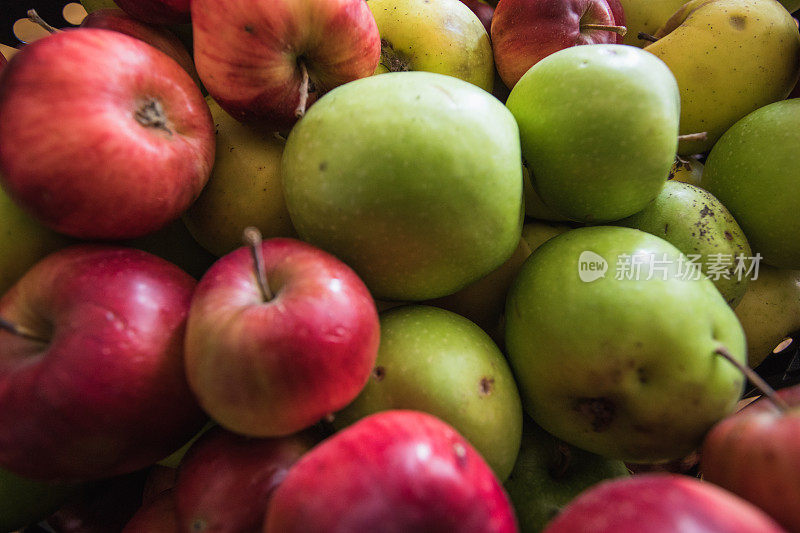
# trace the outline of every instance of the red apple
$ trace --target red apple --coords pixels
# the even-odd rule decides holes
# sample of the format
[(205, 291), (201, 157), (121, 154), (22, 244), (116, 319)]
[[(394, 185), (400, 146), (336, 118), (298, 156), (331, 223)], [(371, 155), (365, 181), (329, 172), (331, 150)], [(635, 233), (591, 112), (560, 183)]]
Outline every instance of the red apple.
[(214, 158), (215, 143), (213, 122), (207, 104), (189, 75), (170, 57), (150, 45), (122, 33), (100, 29), (82, 28), (57, 33), (29, 44), (13, 58), (0, 79), (0, 181), (8, 194), (30, 213), (55, 230), (79, 238), (117, 239), (138, 237), (155, 231), (178, 217), (195, 200), (208, 179)]
[(429, 533), (483, 533), (516, 532), (516, 520), (507, 495), (487, 464), (474, 448), (449, 425), (430, 415), (413, 411), (386, 411), (367, 417), (329, 438), (303, 457), (291, 470), (275, 492), (268, 508), (264, 533), (320, 532), (355, 533), (370, 531), (390, 533), (421, 531)]
[(181, 464), (176, 491), (176, 499), (181, 531), (229, 533), (243, 533), (260, 530), (263, 524), (268, 503), (274, 491), (283, 480), (291, 466), (317, 442), (311, 433), (273, 439), (255, 439), (239, 436), (217, 427), (209, 431), (194, 444)]
[(180, 24), (190, 22), (190, 8), (191, 0), (113, 0), (117, 5), (133, 17), (144, 22), (155, 24)]
[(559, 50), (573, 46), (586, 44), (617, 43), (618, 32), (623, 32), (620, 21), (616, 20), (614, 11), (623, 12), (619, 0), (531, 0), (500, 0), (495, 10), (491, 28), (491, 36), (496, 67), (504, 83), (512, 89), (519, 79), (535, 64), (545, 57)]
[(719, 422), (707, 435), (703, 447), (701, 468), (705, 478), (742, 497), (763, 509), (790, 531), (800, 531), (800, 446), (800, 385), (780, 390), (777, 394), (792, 408), (783, 411), (766, 398), (750, 404), (737, 413)]
[(163, 493), (153, 501), (140, 508), (123, 529), (121, 533), (176, 533), (179, 531), (176, 511), (176, 505), (174, 495), (172, 491), (168, 491)]
[(128, 15), (124, 11), (117, 9), (100, 9), (87, 15), (81, 23), (81, 27), (105, 29), (119, 32), (141, 40), (160, 50), (172, 58), (189, 73), (199, 86), (200, 82), (191, 56), (179, 38), (167, 28), (145, 23)]
[(677, 474), (643, 474), (625, 478), (619, 478), (596, 485), (583, 493), (574, 500), (549, 524), (543, 533), (611, 533), (624, 532), (651, 533), (701, 532), (706, 533), (782, 533), (783, 529), (763, 512), (751, 504), (711, 483), (703, 482), (691, 477)]
[(83, 245), (62, 249), (39, 262), (0, 299), (0, 315), (18, 332), (0, 331), (0, 465), (20, 475), (37, 479), (60, 480), (104, 478), (140, 469), (170, 454), (199, 430), (205, 420), (184, 380), (182, 351), (185, 326), (195, 280), (167, 261), (137, 250), (115, 247)]
[(275, 130), (288, 130), (317, 98), (331, 89), (350, 81), (372, 75), (378, 65), (381, 49), (380, 38), (374, 18), (364, 0), (193, 0), (192, 5), (195, 62), (201, 79), (211, 95), (227, 112), (239, 121), (258, 121)]
[(461, 0), (479, 19), (486, 29), (487, 33), (490, 33), (492, 19), (494, 12), (494, 8), (483, 0)]
[[(272, 239), (250, 249), (242, 247), (223, 257), (213, 265), (200, 281), (191, 304), (186, 341), (186, 370), (189, 382), (201, 405), (219, 424), (237, 433), (261, 437), (287, 435), (308, 427), (350, 403), (366, 384), (377, 356), (379, 325), (375, 304), (365, 285), (349, 267), (333, 256), (308, 244), (293, 239)], [(254, 269), (253, 253), (262, 260), (266, 282), (263, 290)]]

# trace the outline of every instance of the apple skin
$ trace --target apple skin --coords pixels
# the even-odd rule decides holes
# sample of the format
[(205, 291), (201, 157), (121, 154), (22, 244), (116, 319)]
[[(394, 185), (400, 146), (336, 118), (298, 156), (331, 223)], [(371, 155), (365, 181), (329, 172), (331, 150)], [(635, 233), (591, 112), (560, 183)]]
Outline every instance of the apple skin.
[(12, 59), (0, 80), (0, 180), (7, 193), (26, 210), (50, 228), (77, 238), (98, 239), (133, 238), (154, 232), (174, 220), (195, 200), (208, 179), (214, 159), (214, 131), (210, 113), (201, 93), (188, 74), (169, 56), (140, 40), (118, 32), (89, 28), (81, 28), (54, 34), (31, 43)]
[(376, 24), (364, 0), (229, 0), (223, 3), (216, 0), (193, 0), (192, 4), (195, 63), (201, 79), (211, 95), (227, 112), (239, 121), (256, 121), (274, 130), (289, 130), (298, 119), (296, 112), (300, 99), (302, 72), (298, 62), (304, 61), (314, 90), (308, 94), (308, 107), (321, 95), (335, 87), (356, 79), (372, 75), (380, 58), (380, 38)]
[(519, 242), (523, 217), (521, 156), (519, 149), (519, 131), (511, 113), (494, 97), (472, 84), (441, 74), (417, 71), (387, 73), (349, 83), (330, 92), (313, 107), (289, 135), (282, 159), (283, 188), (287, 205), (294, 227), (303, 239), (336, 255), (357, 271), (377, 299), (420, 301), (449, 295), (490, 273), (509, 259)]
[(414, 411), (394, 410), (372, 415), (327, 439), (298, 461), (275, 492), (268, 508), (263, 533), (307, 533), (335, 531), (341, 533), (372, 531), (399, 533), (408, 531), (476, 533), (516, 532), (515, 518), (507, 496), (489, 467), (472, 446), (451, 427), (433, 416)]
[(105, 29), (122, 33), (141, 40), (160, 50), (171, 57), (187, 71), (196, 83), (200, 86), (200, 81), (192, 58), (181, 41), (169, 29), (145, 23), (128, 15), (120, 9), (99, 9), (87, 15), (81, 23), (82, 28), (92, 28)]
[(800, 495), (800, 482), (796, 473), (800, 470), (800, 458), (797, 452), (797, 443), (800, 436), (800, 385), (778, 390), (778, 394), (792, 408), (786, 412), (781, 412), (767, 399), (762, 397), (735, 414), (721, 421), (707, 434), (703, 447), (701, 468), (705, 479), (722, 487), (751, 502), (765, 511), (790, 531), (800, 531), (800, 512), (796, 505)]
[(523, 75), (535, 64), (552, 53), (576, 45), (617, 43), (617, 34), (609, 31), (579, 28), (583, 24), (617, 25), (610, 4), (605, 0), (499, 0), (492, 20), (491, 37), (496, 67), (506, 86), (512, 89)]
[(145, 252), (119, 247), (84, 245), (62, 249), (39, 262), (0, 299), (0, 316), (51, 340), (47, 344), (0, 331), (0, 405), (0, 464), (18, 475), (45, 480), (95, 479), (130, 472), (151, 464), (176, 449), (198, 431), (205, 419), (193, 398), (183, 374), (183, 335), (195, 280), (173, 265)]
[(277, 238), (263, 242), (261, 248), (266, 277), (275, 298), (265, 303), (256, 282), (251, 251), (246, 247), (239, 248), (217, 261), (201, 279), (192, 301), (186, 336), (186, 371), (189, 382), (201, 405), (220, 425), (241, 434), (260, 437), (288, 435), (308, 427), (345, 406), (356, 397), (366, 383), (377, 356), (380, 329), (375, 303), (365, 285), (349, 267), (333, 256), (301, 241)]
[(175, 494), (180, 527), (179, 531), (233, 533), (261, 530), (268, 503), (277, 486), (283, 481), (290, 467), (320, 440), (310, 432), (276, 439), (254, 439), (236, 435), (218, 427), (211, 430), (195, 443), (181, 463)]
[(152, 24), (179, 24), (191, 22), (190, 9), (191, 0), (113, 0), (117, 5), (133, 17), (144, 22)]
[(153, 501), (142, 506), (125, 526), (121, 533), (177, 533), (179, 530), (176, 509), (175, 496), (173, 491), (165, 491)]
[(785, 533), (783, 529), (761, 510), (751, 504), (711, 483), (703, 482), (691, 477), (677, 474), (644, 474), (631, 477), (603, 482), (581, 494), (545, 529), (543, 533), (609, 533), (623, 531), (635, 531), (639, 533), (669, 533), (694, 531), (708, 533)]
[(463, 4), (464, 4), (476, 15), (483, 25), (488, 35), (490, 34), (491, 28), (491, 24), (494, 12), (494, 7), (483, 0), (461, 0)]

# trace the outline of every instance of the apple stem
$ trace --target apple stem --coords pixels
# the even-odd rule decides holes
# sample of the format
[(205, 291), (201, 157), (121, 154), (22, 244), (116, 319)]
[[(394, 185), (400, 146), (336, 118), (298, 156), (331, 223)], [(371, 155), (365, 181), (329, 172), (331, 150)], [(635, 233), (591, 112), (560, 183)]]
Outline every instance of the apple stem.
[(700, 132), (699, 133), (695, 133), (680, 135), (678, 137), (678, 141), (680, 142), (703, 141), (707, 140), (708, 132)]
[(272, 300), (274, 296), (268, 285), (267, 278), (261, 251), (262, 240), (262, 236), (260, 232), (257, 228), (251, 226), (246, 228), (243, 233), (244, 242), (250, 247), (252, 257), (258, 286), (264, 302), (268, 302)]
[(637, 36), (639, 40), (649, 41), (650, 42), (656, 42), (660, 39), (650, 34), (643, 32), (639, 32)]
[(29, 329), (1, 318), (0, 319), (0, 330), (4, 330), (20, 337), (39, 342), (48, 343), (48, 340), (38, 336), (33, 331)]
[(715, 350), (716, 354), (721, 356), (735, 366), (739, 371), (743, 373), (750, 382), (757, 388), (782, 412), (789, 410), (789, 406), (763, 378), (751, 368), (735, 359), (725, 347), (720, 347)]
[(625, 36), (627, 32), (627, 28), (625, 26), (613, 25), (591, 24), (580, 24), (580, 31), (588, 30), (592, 30), (607, 31), (613, 32), (621, 36)]
[(299, 89), (300, 97), (298, 105), (295, 111), (295, 115), (301, 119), (304, 115), (306, 110), (309, 92), (309, 77), (306, 65), (301, 59), (298, 63), (301, 69), (302, 81)]
[(47, 23), (37, 12), (34, 8), (27, 11), (27, 15), (28, 19), (35, 23), (47, 31), (52, 34), (61, 31)]

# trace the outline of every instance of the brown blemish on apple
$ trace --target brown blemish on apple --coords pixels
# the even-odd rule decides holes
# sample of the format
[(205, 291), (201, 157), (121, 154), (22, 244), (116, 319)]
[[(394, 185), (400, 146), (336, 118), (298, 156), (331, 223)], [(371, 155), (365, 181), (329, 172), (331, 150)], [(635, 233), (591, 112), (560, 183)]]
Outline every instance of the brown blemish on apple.
[(386, 371), (385, 372), (385, 367), (381, 366), (376, 366), (372, 372), (372, 376), (375, 381), (378, 382), (382, 381), (385, 377)]
[(606, 431), (615, 418), (616, 410), (616, 406), (613, 401), (607, 398), (602, 397), (600, 398), (582, 398), (578, 400), (576, 408), (580, 413), (588, 419), (593, 431), (598, 432)]
[(411, 70), (410, 64), (407, 59), (402, 56), (399, 52), (395, 50), (391, 42), (385, 39), (380, 39), (381, 45), (380, 64), (391, 72), (403, 72)]
[(488, 376), (484, 376), (480, 381), (480, 395), (485, 396), (491, 394), (494, 384), (494, 378)]
[(724, 234), (725, 238), (730, 241), (731, 240), (733, 240), (733, 236), (732, 235), (729, 231), (725, 231)]
[(746, 18), (743, 16), (734, 15), (729, 18), (729, 22), (732, 27), (737, 30), (743, 30), (746, 25)]
[(150, 97), (142, 100), (136, 107), (134, 114), (136, 121), (144, 127), (162, 130), (171, 136), (172, 132), (168, 126), (167, 118), (162, 105), (160, 101), (154, 98)]

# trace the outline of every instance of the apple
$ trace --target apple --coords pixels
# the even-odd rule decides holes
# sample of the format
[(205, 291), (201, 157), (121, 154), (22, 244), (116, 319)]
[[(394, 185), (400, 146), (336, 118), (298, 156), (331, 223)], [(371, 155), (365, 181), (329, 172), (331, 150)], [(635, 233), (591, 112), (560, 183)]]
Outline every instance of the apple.
[(483, 25), (487, 33), (487, 35), (490, 34), (491, 24), (494, 12), (494, 7), (490, 4), (483, 0), (461, 0), (464, 5), (465, 5), (476, 15)]
[(218, 427), (208, 432), (194, 444), (181, 463), (175, 493), (180, 531), (204, 532), (228, 531), (233, 532), (260, 531), (264, 522), (267, 505), (277, 486), (282, 482), (291, 466), (319, 440), (310, 432), (277, 439), (254, 439), (236, 435)]
[(648, 45), (650, 41), (638, 38), (640, 33), (652, 35), (680, 8), (685, 4), (687, 0), (616, 0), (621, 2), (621, 6), (624, 10), (628, 31), (624, 37), (624, 44), (642, 47)]
[(55, 230), (78, 238), (105, 239), (135, 238), (156, 231), (176, 218), (195, 200), (208, 179), (214, 159), (214, 130), (208, 106), (190, 76), (172, 59), (150, 45), (118, 32), (87, 27), (53, 34), (26, 46), (8, 66), (0, 80), (0, 180), (7, 193), (34, 217)]
[(176, 510), (175, 498), (172, 491), (168, 491), (163, 493), (157, 498), (149, 504), (142, 506), (125, 526), (121, 533), (175, 533), (179, 532)]
[(183, 335), (195, 280), (172, 264), (142, 251), (118, 247), (83, 245), (57, 251), (36, 264), (25, 276), (0, 299), (0, 313), (6, 328), (0, 332), (0, 465), (17, 474), (43, 480), (95, 479), (130, 472), (153, 463), (179, 447), (202, 426), (204, 418), (189, 389), (183, 373)]
[(558, 517), (545, 528), (544, 533), (609, 533), (621, 531), (635, 531), (639, 533), (672, 533), (679, 532), (730, 533), (784, 533), (783, 529), (761, 510), (751, 504), (711, 483), (703, 482), (688, 476), (673, 474), (644, 474), (627, 478), (605, 481), (586, 491), (565, 508)]
[(136, 38), (148, 43), (171, 57), (185, 69), (199, 86), (200, 83), (193, 60), (183, 44), (169, 29), (145, 23), (128, 15), (120, 9), (99, 9), (86, 16), (82, 22), (80, 27), (105, 29), (119, 32)]
[(227, 112), (239, 121), (257, 121), (274, 130), (288, 130), (319, 96), (339, 85), (371, 75), (379, 63), (381, 47), (377, 26), (364, 0), (229, 0), (223, 3), (216, 0), (193, 0), (191, 8), (196, 66), (201, 79), (211, 95)]
[(519, 150), (519, 131), (511, 113), (494, 97), (474, 85), (449, 76), (426, 72), (395, 72), (355, 81), (336, 89), (321, 99), (289, 134), (282, 161), (283, 189), (291, 219), (300, 237), (342, 259), (360, 275), (377, 299), (420, 301), (449, 295), (495, 270), (511, 256), (519, 243), (523, 215), (521, 158)]
[(719, 422), (706, 436), (703, 448), (701, 468), (705, 479), (722, 487), (753, 503), (768, 513), (790, 531), (800, 531), (800, 511), (795, 504), (800, 496), (800, 481), (797, 476), (800, 460), (798, 456), (797, 444), (800, 432), (800, 386), (795, 386), (777, 391), (777, 403), (765, 397), (744, 407), (741, 411)]
[(375, 19), (381, 38), (381, 57), (376, 73), (411, 71), (425, 71), (449, 75), (474, 84), (489, 92), (493, 91), (494, 73), (494, 64), (489, 36), (478, 17), (459, 0), (370, 0), (367, 4)]
[(159, 464), (155, 464), (149, 468), (142, 492), (142, 505), (148, 505), (157, 499), (162, 493), (173, 490), (177, 481), (178, 468), (163, 466)]
[(257, 227), (266, 238), (296, 236), (285, 202), (281, 182), (280, 164), (285, 142), (269, 132), (250, 124), (241, 124), (226, 112), (209, 96), (207, 100), (214, 120), (216, 135), (216, 157), (210, 179), (197, 201), (184, 213), (183, 220), (196, 241), (206, 249), (219, 258), (241, 246), (242, 230), (249, 226)]
[(617, 21), (608, 0), (500, 0), (496, 7), (491, 29), (491, 37), (496, 67), (505, 84), (512, 89), (523, 75), (535, 64), (555, 52), (571, 46), (588, 44), (617, 43), (618, 34), (625, 34), (624, 20)]
[(270, 501), (263, 533), (323, 532), (354, 533), (368, 531), (402, 532), (407, 531), (478, 533), (516, 532), (515, 518), (507, 496), (489, 467), (467, 441), (448, 425), (433, 416), (418, 412), (398, 410), (375, 414), (332, 436), (309, 452), (294, 465)]
[(0, 469), (0, 531), (6, 532), (19, 530), (31, 524), (47, 518), (70, 498), (80, 492), (81, 486), (76, 484), (60, 484), (46, 483), (17, 476), (5, 470)]
[(152, 24), (175, 24), (188, 23), (190, 20), (190, 5), (193, 0), (113, 0), (117, 5), (133, 17), (144, 22)]
[(310, 426), (351, 402), (364, 386), (374, 365), (379, 343), (379, 322), (374, 302), (365, 285), (349, 267), (330, 254), (297, 240), (277, 238), (261, 243), (253, 227), (247, 233), (251, 240), (250, 247), (241, 247), (217, 261), (202, 278), (192, 300), (186, 335), (186, 372), (189, 383), (201, 405), (220, 425), (238, 433), (259, 437), (288, 435)]
[(614, 44), (600, 44), (566, 48), (552, 54), (529, 69), (512, 90), (506, 104), (516, 118), (520, 131), (523, 155), (530, 171), (533, 187), (547, 206), (572, 220), (596, 223), (618, 220), (640, 211), (657, 196), (667, 179), (677, 148), (680, 99), (677, 84), (668, 67), (653, 55), (634, 47)]
[(79, 0), (88, 13), (102, 9), (117, 9), (118, 7), (114, 0)]
[(661, 462), (683, 457), (700, 445), (706, 432), (719, 420), (733, 412), (744, 387), (744, 376), (720, 354), (729, 354), (740, 363), (746, 363), (745, 338), (735, 314), (709, 279), (686, 275), (686, 259), (677, 248), (659, 237), (631, 228), (600, 226), (574, 229), (550, 239), (533, 252), (510, 289), (506, 305), (506, 347), (527, 413), (549, 433), (575, 446), (603, 456), (634, 462)]

